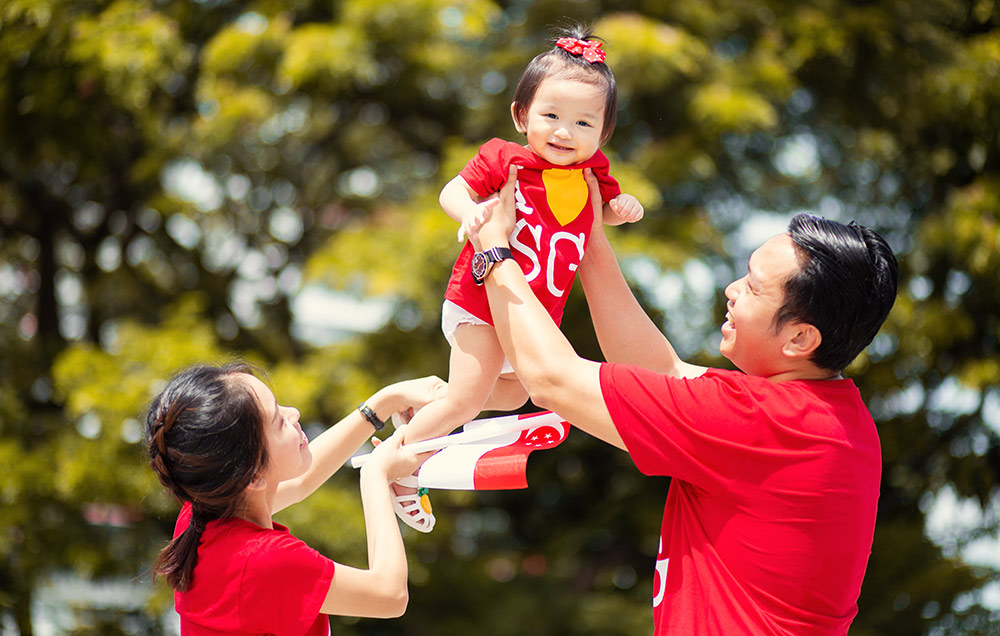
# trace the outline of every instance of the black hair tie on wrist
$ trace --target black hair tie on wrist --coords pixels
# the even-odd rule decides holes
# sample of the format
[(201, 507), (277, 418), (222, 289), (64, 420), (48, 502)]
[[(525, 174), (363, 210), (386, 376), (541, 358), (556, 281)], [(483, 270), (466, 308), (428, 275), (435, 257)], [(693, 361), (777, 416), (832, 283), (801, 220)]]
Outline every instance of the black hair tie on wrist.
[(380, 419), (375, 413), (366, 403), (363, 402), (357, 407), (363, 417), (374, 427), (375, 432), (381, 431), (385, 426), (385, 422)]

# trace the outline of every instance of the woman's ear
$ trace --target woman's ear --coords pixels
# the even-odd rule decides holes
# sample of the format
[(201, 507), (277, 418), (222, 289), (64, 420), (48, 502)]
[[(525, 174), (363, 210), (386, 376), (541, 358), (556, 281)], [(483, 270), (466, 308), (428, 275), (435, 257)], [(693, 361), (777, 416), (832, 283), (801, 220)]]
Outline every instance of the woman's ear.
[(267, 483), (266, 476), (264, 470), (259, 470), (255, 476), (246, 487), (247, 491), (252, 491), (265, 490)]
[(519, 119), (517, 112), (517, 102), (512, 102), (510, 107), (511, 109), (511, 116), (516, 129), (518, 133), (525, 134), (526, 132), (526, 128)]

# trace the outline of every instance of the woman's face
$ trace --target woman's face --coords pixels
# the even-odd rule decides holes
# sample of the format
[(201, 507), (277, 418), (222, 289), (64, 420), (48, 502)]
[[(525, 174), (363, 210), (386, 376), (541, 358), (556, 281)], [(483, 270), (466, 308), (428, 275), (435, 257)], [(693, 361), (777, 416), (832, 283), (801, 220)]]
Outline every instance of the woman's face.
[(302, 430), (299, 422), (300, 414), (298, 410), (292, 407), (280, 406), (270, 389), (259, 379), (251, 375), (240, 375), (257, 398), (264, 420), (264, 433), (268, 456), (268, 463), (264, 470), (264, 475), (268, 482), (275, 484), (301, 475), (310, 467), (312, 458), (308, 439)]

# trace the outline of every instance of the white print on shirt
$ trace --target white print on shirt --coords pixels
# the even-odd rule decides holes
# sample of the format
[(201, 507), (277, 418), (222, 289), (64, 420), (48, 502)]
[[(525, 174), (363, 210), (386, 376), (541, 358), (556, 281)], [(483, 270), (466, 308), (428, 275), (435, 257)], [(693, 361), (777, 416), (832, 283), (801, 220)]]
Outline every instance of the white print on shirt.
[[(583, 257), (584, 253), (585, 234), (581, 232), (578, 236), (565, 232), (557, 232), (552, 237), (550, 242), (547, 266), (547, 288), (555, 297), (561, 297), (565, 291), (556, 288), (553, 283), (553, 278), (556, 250), (556, 243), (560, 240), (569, 240), (575, 244), (578, 250), (580, 261)], [(574, 263), (570, 263), (567, 268), (574, 272), (578, 269), (578, 264)]]
[[(509, 239), (512, 248), (525, 255), (531, 261), (533, 268), (524, 276), (529, 283), (536, 278), (541, 271), (539, 255), (542, 249), (542, 234), (544, 229), (542, 225), (531, 225), (524, 217), (517, 221)], [(567, 232), (556, 232), (550, 237), (546, 270), (546, 286), (549, 292), (555, 297), (561, 297), (566, 290), (556, 288), (553, 281), (557, 249), (556, 244), (561, 240), (569, 240), (576, 246), (579, 256), (579, 261), (583, 259), (586, 236), (581, 232), (578, 236)], [(515, 200), (517, 209), (526, 215), (533, 214), (533, 209), (526, 204), (518, 181), (515, 188)], [(526, 227), (534, 242), (534, 247), (527, 245), (517, 238)], [(572, 273), (578, 269), (578, 263), (569, 263), (567, 267)]]
[[(533, 267), (531, 271), (525, 275), (526, 280), (530, 282), (535, 279), (542, 269), (538, 260), (537, 251), (541, 251), (541, 240), (542, 226), (532, 226), (523, 218), (518, 220), (513, 231), (510, 236), (509, 240), (511, 247), (522, 253), (531, 260)], [(526, 226), (535, 241), (535, 251), (517, 239), (517, 236)]]
[(521, 191), (519, 181), (515, 181), (515, 201), (516, 209), (520, 211), (525, 215), (529, 215), (533, 214), (533, 208), (527, 205), (526, 200)]
[[(668, 565), (669, 558), (658, 558), (655, 565), (655, 571), (653, 607), (657, 607), (662, 601), (664, 597)], [(661, 536), (659, 545), (658, 554), (662, 554), (663, 546)]]

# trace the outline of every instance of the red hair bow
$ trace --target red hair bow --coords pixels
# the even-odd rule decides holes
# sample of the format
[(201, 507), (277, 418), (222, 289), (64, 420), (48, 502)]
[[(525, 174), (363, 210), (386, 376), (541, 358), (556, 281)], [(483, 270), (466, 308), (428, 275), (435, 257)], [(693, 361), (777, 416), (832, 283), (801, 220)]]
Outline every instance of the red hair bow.
[(555, 42), (556, 46), (565, 50), (574, 55), (581, 55), (587, 61), (591, 63), (604, 62), (606, 57), (606, 52), (601, 49), (602, 43), (597, 41), (583, 40), (571, 37), (561, 37)]

